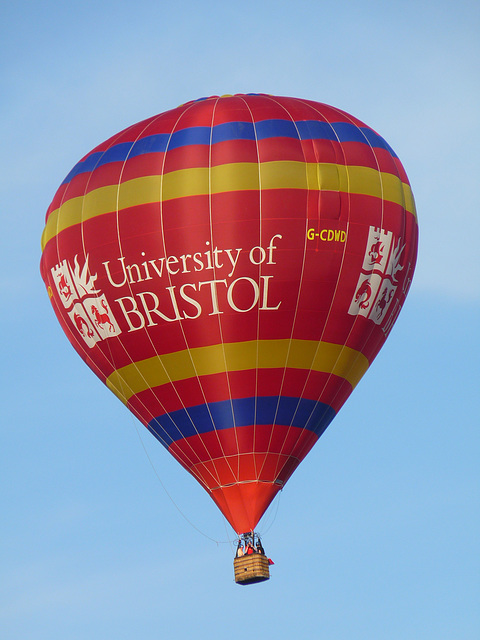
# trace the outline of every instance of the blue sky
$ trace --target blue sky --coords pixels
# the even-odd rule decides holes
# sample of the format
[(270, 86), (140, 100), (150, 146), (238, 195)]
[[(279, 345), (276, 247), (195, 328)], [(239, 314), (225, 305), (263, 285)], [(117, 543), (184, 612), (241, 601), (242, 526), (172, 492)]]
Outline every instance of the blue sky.
[[(3, 419), (0, 428), (0, 637), (5, 640), (208, 638), (241, 638), (255, 630), (267, 638), (471, 640), (480, 633), (479, 498), (479, 361), (480, 287), (478, 177), (480, 138), (479, 132), (480, 8), (476, 2), (268, 1), (182, 3), (86, 1), (80, 4), (18, 1), (0, 9), (0, 62), (2, 135), (1, 176), (3, 234), (0, 239)], [(69, 345), (53, 315), (38, 270), (44, 214), (61, 180), (81, 157), (100, 142), (134, 122), (204, 95), (257, 91), (308, 98), (335, 105), (364, 120), (387, 140), (404, 163), (416, 198), (420, 227), (419, 261), (410, 295), (386, 346), (338, 416), (288, 484), (261, 524), (264, 544), (275, 562), (270, 582), (242, 589), (233, 583), (231, 532), (204, 491), (182, 470), (86, 368)]]

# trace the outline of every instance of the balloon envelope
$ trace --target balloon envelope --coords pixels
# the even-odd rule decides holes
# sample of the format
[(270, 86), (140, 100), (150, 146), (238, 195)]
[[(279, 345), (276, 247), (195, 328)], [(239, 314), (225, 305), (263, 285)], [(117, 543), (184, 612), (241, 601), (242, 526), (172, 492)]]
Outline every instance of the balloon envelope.
[(203, 98), (128, 127), (91, 151), (67, 175), (48, 209), (42, 243), (41, 271), (55, 312), (69, 340), (86, 363), (207, 491), (238, 533), (253, 530), (266, 508), (338, 412), (383, 345), (403, 305), (413, 275), (417, 248), (417, 222), (413, 197), (405, 171), (395, 153), (379, 135), (357, 119), (336, 108), (308, 100), (253, 94)]

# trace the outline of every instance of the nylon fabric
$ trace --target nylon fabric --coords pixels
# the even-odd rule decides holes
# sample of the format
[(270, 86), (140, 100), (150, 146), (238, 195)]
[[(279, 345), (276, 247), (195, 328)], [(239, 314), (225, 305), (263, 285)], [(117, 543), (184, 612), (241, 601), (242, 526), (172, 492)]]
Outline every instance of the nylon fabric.
[(238, 534), (253, 529), (269, 504), (334, 418), (381, 349), (404, 304), (414, 273), (418, 236), (415, 202), (404, 168), (388, 143), (370, 127), (339, 109), (312, 101), (258, 94), (202, 98), (135, 124), (100, 144), (77, 163), (63, 181), (48, 208), (42, 240), (41, 271), (55, 314), (74, 348), (98, 376), (210, 495)]

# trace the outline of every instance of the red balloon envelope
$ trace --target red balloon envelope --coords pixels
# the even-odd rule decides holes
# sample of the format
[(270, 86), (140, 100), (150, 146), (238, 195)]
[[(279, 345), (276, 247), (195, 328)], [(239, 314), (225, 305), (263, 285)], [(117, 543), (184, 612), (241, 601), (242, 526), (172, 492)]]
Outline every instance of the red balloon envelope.
[(238, 534), (253, 530), (266, 508), (335, 416), (382, 347), (402, 307), (413, 276), (417, 247), (417, 222), (413, 197), (404, 169), (390, 146), (369, 127), (341, 110), (309, 100), (250, 94), (207, 98), (188, 103), (125, 129), (88, 153), (65, 178), (48, 209), (42, 243), (41, 271), (60, 324), (79, 355), (150, 431), (205, 488)]

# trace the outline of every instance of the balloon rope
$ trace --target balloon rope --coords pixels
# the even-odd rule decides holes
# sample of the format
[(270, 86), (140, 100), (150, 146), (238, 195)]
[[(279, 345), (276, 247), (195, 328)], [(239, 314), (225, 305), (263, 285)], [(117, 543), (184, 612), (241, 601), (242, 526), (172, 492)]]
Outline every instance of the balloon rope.
[(267, 534), (275, 522), (278, 514), (281, 496), (282, 492), (283, 492), (283, 488), (279, 491), (278, 491), (275, 497), (276, 505), (275, 514), (274, 512), (273, 518), (270, 523), (265, 530), (261, 532), (260, 537), (262, 537)]
[(191, 526), (199, 533), (206, 538), (217, 544), (228, 544), (232, 545), (232, 539), (224, 540), (217, 540), (205, 533), (200, 529), (188, 518), (175, 501), (168, 491), (159, 474), (149, 454), (139, 431), (136, 420), (131, 415), (131, 419), (135, 427), (136, 432), (142, 447), (156, 477), (165, 493), (179, 513), (185, 520)]

